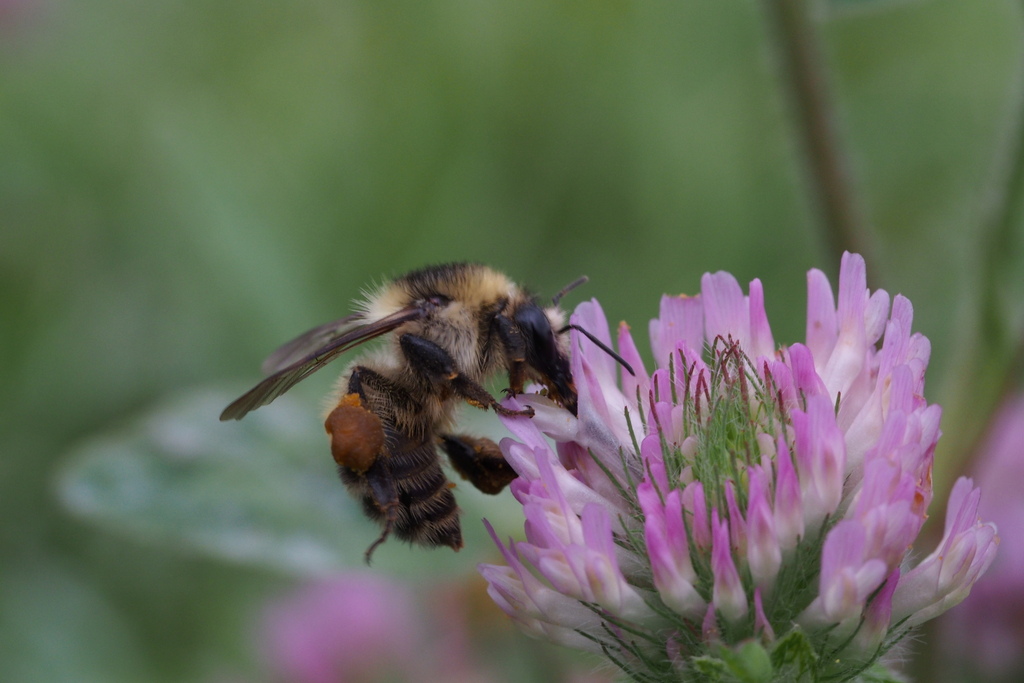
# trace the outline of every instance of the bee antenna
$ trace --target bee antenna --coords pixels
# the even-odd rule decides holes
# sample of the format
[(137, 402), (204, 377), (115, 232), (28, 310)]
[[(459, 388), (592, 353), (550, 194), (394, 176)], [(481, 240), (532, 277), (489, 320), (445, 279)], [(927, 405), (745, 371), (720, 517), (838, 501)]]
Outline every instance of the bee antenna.
[(575, 324), (569, 324), (557, 332), (560, 334), (564, 333), (572, 328), (585, 336), (616, 361), (631, 375), (635, 377), (635, 373), (629, 363), (624, 360), (621, 356), (585, 329)]
[(557, 306), (560, 300), (569, 292), (579, 286), (587, 282), (589, 278), (585, 275), (578, 278), (564, 287), (556, 294), (552, 298), (552, 304)]

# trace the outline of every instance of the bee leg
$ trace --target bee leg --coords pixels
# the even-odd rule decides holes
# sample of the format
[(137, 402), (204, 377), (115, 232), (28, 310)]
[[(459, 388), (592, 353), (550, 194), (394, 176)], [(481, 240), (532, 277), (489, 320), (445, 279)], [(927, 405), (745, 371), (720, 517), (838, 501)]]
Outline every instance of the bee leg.
[(518, 476), (505, 459), (498, 446), (491, 439), (471, 437), (467, 435), (441, 434), (441, 447), (446, 452), (453, 467), (461, 476), (469, 481), (479, 490), (488, 494), (497, 494)]
[(399, 338), (400, 346), (412, 365), (436, 384), (446, 386), (467, 402), (483, 409), (491, 408), (499, 414), (509, 416), (523, 416), (532, 417), (534, 413), (532, 408), (528, 407), (522, 410), (512, 410), (504, 407), (482, 386), (459, 372), (452, 358), (445, 349), (430, 340), (411, 334), (404, 334)]
[(509, 388), (505, 390), (506, 395), (513, 396), (522, 393), (526, 377), (526, 343), (521, 332), (512, 320), (506, 316), (498, 314), (494, 319), (498, 335), (504, 348), (509, 370)]
[(382, 534), (365, 551), (365, 561), (369, 566), (374, 552), (390, 535), (399, 520), (401, 504), (394, 478), (384, 457), (386, 440), (385, 427), (379, 416), (365, 406), (367, 385), (379, 392), (379, 384), (387, 381), (377, 373), (363, 367), (356, 367), (352, 371), (348, 385), (348, 393), (344, 395), (326, 420), (325, 427), (331, 439), (331, 453), (340, 468), (343, 481), (361, 492), (368, 515), (383, 524)]
[(366, 474), (366, 480), (369, 486), (372, 499), (382, 513), (383, 529), (381, 535), (367, 548), (364, 558), (367, 565), (371, 564), (372, 556), (377, 547), (385, 542), (397, 523), (401, 506), (397, 489), (393, 478), (385, 470), (384, 464), (379, 461), (380, 466), (371, 468)]
[[(379, 407), (381, 403), (393, 405), (405, 411), (417, 410), (418, 406), (411, 398), (407, 392), (379, 373), (364, 366), (355, 366), (351, 372), (348, 384), (348, 394), (358, 394), (365, 404), (371, 403), (367, 395), (368, 389), (372, 396), (378, 398), (373, 403)], [(382, 419), (387, 416), (381, 415)]]

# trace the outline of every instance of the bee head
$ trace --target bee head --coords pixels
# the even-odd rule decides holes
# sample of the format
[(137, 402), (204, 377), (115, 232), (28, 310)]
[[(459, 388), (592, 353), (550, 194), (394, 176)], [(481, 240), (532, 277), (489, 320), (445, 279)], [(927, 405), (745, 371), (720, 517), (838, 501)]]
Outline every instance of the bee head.
[(513, 315), (513, 320), (519, 331), (525, 344), (525, 362), (533, 369), (548, 388), (549, 395), (575, 415), (577, 407), (577, 394), (571, 375), (571, 370), (568, 355), (557, 336), (547, 312), (537, 304), (531, 301), (517, 309)]

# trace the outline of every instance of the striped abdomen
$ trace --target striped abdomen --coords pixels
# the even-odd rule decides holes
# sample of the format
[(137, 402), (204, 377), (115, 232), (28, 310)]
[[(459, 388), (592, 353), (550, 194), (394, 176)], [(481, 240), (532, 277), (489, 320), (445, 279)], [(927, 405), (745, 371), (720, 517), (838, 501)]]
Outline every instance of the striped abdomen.
[(341, 478), (353, 496), (360, 500), (367, 516), (381, 524), (386, 525), (389, 504), (393, 506), (396, 513), (392, 530), (399, 538), (425, 546), (447, 546), (457, 550), (463, 546), (457, 505), (448, 480), (442, 470), (432, 435), (413, 441), (390, 425), (385, 424), (385, 447), (371, 467), (362, 474), (344, 466), (339, 467)]

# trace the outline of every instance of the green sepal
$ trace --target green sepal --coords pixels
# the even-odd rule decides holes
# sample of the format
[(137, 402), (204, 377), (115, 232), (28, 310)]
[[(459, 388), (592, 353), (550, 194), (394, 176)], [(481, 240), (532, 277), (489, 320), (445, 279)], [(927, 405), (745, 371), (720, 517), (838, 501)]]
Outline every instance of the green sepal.
[(702, 675), (708, 683), (770, 683), (774, 680), (772, 663), (768, 653), (761, 644), (753, 640), (748, 640), (735, 648), (721, 647), (716, 656), (705, 656), (693, 658), (690, 663), (694, 671)]

